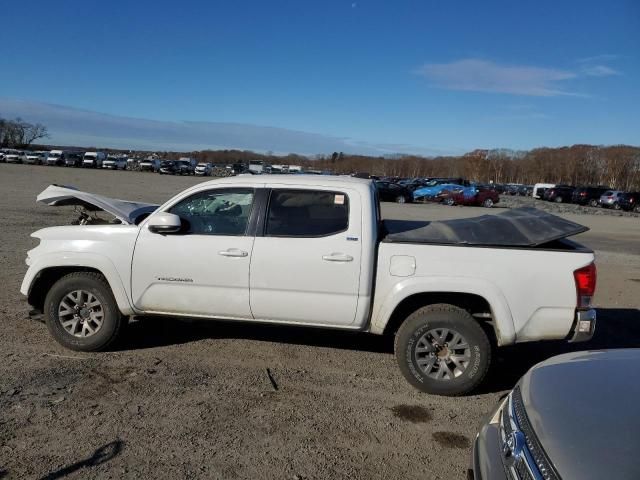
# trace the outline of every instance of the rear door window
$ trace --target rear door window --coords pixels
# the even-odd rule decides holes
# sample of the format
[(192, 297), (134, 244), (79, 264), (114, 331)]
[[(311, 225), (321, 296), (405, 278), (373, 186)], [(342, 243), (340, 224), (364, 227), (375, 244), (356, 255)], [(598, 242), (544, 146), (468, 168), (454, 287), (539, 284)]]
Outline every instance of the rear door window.
[(286, 237), (320, 237), (333, 235), (347, 230), (349, 223), (349, 196), (343, 192), (333, 191), (299, 190), (273, 190), (270, 197), (265, 232), (265, 236)]

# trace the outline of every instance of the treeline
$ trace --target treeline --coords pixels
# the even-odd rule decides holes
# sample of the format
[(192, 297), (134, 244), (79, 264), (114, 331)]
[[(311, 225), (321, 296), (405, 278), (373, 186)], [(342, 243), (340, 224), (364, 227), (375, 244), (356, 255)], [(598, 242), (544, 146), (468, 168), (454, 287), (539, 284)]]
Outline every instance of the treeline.
[(624, 146), (607, 146), (575, 145), (570, 147), (550, 148), (539, 148), (528, 151), (515, 151), (506, 149), (478, 150), (459, 156), (427, 158), (416, 156), (404, 156), (394, 159), (378, 157), (357, 156), (337, 153), (317, 160), (304, 162), (310, 168), (330, 170), (337, 173), (367, 172), (373, 175), (407, 177), (463, 177), (479, 182), (534, 184), (543, 182), (548, 183), (579, 185), (604, 185), (623, 190), (640, 190), (640, 147)]
[(528, 151), (516, 151), (507, 149), (477, 150), (463, 155), (427, 158), (419, 156), (400, 156), (392, 158), (352, 155), (336, 152), (329, 156), (323, 156), (312, 159), (304, 156), (293, 154), (278, 156), (238, 150), (226, 150), (193, 152), (192, 156), (201, 161), (216, 163), (231, 163), (261, 160), (273, 164), (301, 165), (309, 169), (341, 174), (364, 173), (381, 176), (414, 177), (462, 177), (482, 183), (518, 183), (522, 184), (549, 183), (579, 185), (604, 185), (623, 190), (640, 190), (640, 147), (622, 145), (615, 146), (574, 145), (569, 147), (551, 148), (539, 148)]
[(35, 141), (49, 136), (46, 126), (39, 123), (33, 124), (18, 118), (12, 120), (8, 120), (0, 117), (0, 147), (5, 148), (24, 148), (30, 145)]

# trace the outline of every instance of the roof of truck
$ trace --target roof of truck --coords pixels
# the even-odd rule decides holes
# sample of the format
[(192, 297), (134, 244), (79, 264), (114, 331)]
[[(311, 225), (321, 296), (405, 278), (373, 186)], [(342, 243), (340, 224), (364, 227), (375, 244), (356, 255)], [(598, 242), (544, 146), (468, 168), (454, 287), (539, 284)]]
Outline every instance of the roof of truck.
[(274, 184), (304, 186), (366, 186), (368, 189), (372, 181), (368, 179), (364, 179), (348, 176), (312, 175), (298, 174), (292, 175), (288, 174), (262, 175), (254, 175), (248, 174), (229, 177), (220, 178), (200, 184), (200, 186), (213, 186), (226, 183), (236, 184), (238, 183), (259, 184)]

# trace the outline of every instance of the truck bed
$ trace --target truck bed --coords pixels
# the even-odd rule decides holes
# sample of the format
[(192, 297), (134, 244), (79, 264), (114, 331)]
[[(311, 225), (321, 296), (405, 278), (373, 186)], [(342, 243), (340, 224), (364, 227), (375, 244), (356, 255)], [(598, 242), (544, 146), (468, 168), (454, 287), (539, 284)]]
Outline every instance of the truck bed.
[(382, 242), (391, 243), (408, 243), (489, 247), (503, 247), (522, 248), (547, 247), (551, 249), (573, 249), (581, 246), (562, 239), (587, 231), (588, 227), (530, 207), (523, 208), (511, 209), (497, 215), (484, 215), (472, 218), (437, 221), (423, 221), (385, 220), (383, 224), (383, 235)]

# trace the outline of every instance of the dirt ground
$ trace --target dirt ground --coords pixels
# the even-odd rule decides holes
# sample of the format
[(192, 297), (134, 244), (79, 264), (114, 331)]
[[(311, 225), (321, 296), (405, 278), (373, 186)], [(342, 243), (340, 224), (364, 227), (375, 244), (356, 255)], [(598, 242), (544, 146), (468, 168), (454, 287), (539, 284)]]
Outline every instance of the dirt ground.
[[(487, 382), (478, 394), (461, 398), (445, 398), (420, 394), (405, 382), (396, 367), (390, 338), (327, 331), (230, 323), (145, 320), (131, 324), (127, 337), (115, 351), (97, 354), (72, 353), (58, 346), (50, 337), (44, 324), (28, 319), (28, 306), (19, 293), (26, 251), (35, 245), (29, 234), (40, 228), (68, 223), (73, 217), (67, 209), (35, 205), (35, 195), (53, 182), (115, 197), (160, 202), (201, 179), (130, 172), (117, 172), (0, 164), (0, 314), (0, 478), (171, 478), (396, 479), (403, 478), (446, 479), (465, 478), (473, 438), (484, 416), (489, 413), (501, 395), (535, 362), (568, 349), (637, 346), (640, 340), (640, 217), (567, 212), (561, 214), (592, 228), (575, 239), (597, 250), (599, 271), (598, 330), (592, 343), (569, 347), (563, 343), (531, 344), (501, 350)], [(385, 217), (426, 219), (474, 216), (488, 212), (484, 209), (433, 205), (384, 205)]]

